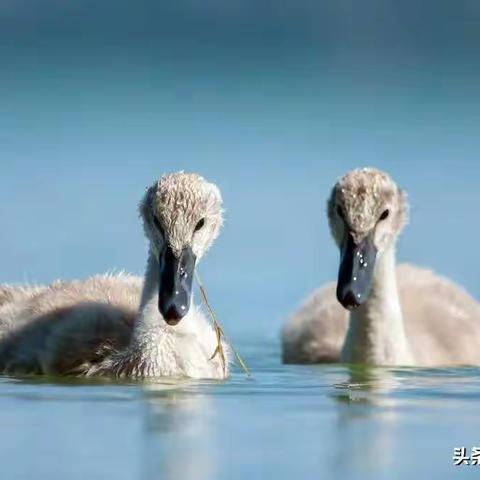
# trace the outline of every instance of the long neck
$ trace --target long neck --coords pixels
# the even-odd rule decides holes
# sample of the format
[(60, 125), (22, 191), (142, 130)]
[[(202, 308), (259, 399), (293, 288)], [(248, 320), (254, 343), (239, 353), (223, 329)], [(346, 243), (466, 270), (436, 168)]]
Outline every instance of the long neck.
[(393, 245), (377, 259), (372, 287), (369, 297), (366, 302), (350, 314), (348, 331), (341, 355), (342, 361), (349, 363), (362, 363), (380, 365), (407, 365), (412, 363), (411, 354), (406, 336), (397, 288), (395, 260), (395, 250)]
[(96, 373), (113, 374), (119, 376), (136, 376), (140, 377), (153, 376), (158, 372), (158, 352), (156, 348), (159, 339), (162, 334), (161, 326), (163, 321), (158, 311), (159, 271), (158, 261), (150, 250), (147, 263), (140, 303), (129, 347), (107, 359), (106, 363), (98, 368)]
[(158, 260), (151, 250), (148, 257), (143, 287), (139, 309), (134, 331), (135, 333), (134, 337), (144, 334), (147, 331), (158, 326), (160, 321), (158, 307), (159, 277), (159, 265)]

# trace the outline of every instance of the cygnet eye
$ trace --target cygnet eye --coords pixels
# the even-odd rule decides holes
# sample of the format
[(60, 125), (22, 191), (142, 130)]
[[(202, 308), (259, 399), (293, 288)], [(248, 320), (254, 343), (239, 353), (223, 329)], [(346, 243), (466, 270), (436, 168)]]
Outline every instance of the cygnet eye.
[(342, 219), (344, 219), (344, 214), (343, 210), (340, 205), (337, 205), (336, 210), (338, 216)]
[(389, 215), (389, 211), (388, 209), (384, 211), (381, 215), (379, 219), (381, 221), (385, 220)]
[(195, 227), (195, 232), (199, 231), (204, 225), (205, 224), (205, 220), (203, 217), (197, 224)]
[(159, 220), (156, 215), (153, 215), (153, 219), (155, 227), (163, 234), (163, 228)]

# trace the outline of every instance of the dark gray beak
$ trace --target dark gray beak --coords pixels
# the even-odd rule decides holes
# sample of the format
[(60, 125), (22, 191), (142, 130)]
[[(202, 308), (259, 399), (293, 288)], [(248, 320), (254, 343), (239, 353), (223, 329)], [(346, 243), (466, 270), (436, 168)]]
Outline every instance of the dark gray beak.
[(372, 285), (374, 268), (377, 252), (376, 248), (373, 243), (373, 233), (368, 235), (360, 242), (356, 244), (351, 233), (347, 231), (346, 235), (341, 248), (341, 255), (336, 295), (338, 300), (344, 308), (351, 310), (355, 309), (365, 302), (369, 295)]
[(189, 311), (192, 292), (192, 283), (196, 261), (196, 257), (190, 247), (184, 248), (178, 258), (174, 254), (170, 246), (166, 246), (162, 253), (160, 261), (160, 275), (158, 304), (159, 310), (166, 322), (170, 325), (176, 325)]

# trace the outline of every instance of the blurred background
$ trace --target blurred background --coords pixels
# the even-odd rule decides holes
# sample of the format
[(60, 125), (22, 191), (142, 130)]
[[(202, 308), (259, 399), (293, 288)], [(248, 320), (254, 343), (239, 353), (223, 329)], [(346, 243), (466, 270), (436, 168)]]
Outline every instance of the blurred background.
[(399, 244), (399, 259), (428, 266), (464, 285), (475, 297), (480, 297), (478, 241), (480, 76), (480, 4), (476, 1), (401, 0), (251, 1), (65, 1), (3, 0), (0, 4), (0, 220), (1, 282), (49, 282), (59, 277), (72, 279), (114, 269), (143, 274), (146, 246), (137, 214), (137, 204), (145, 188), (165, 171), (194, 170), (220, 185), (226, 206), (225, 230), (199, 268), (212, 302), (231, 338), (246, 337), (256, 332), (276, 338), (283, 320), (313, 288), (336, 277), (338, 254), (329, 236), (325, 214), (325, 201), (336, 178), (353, 167), (373, 166), (386, 170), (409, 194), (412, 219)]
[(3, 478), (81, 479), (86, 478), (144, 479), (349, 478), (374, 480), (414, 478), (479, 478), (476, 467), (452, 467), (453, 447), (478, 445), (480, 374), (478, 369), (401, 370), (359, 379), (343, 366), (281, 366), (278, 333), (285, 319), (314, 288), (337, 277), (338, 253), (329, 235), (325, 213), (326, 199), (335, 180), (349, 169), (370, 165), (386, 170), (409, 194), (412, 219), (399, 244), (398, 259), (427, 266), (465, 286), (470, 293), (480, 299), (478, 235), (480, 192), (480, 3), (476, 0), (274, 0), (143, 0), (1, 0), (0, 9), (0, 282), (50, 282), (58, 278), (74, 279), (117, 269), (142, 275), (147, 251), (136, 208), (145, 188), (166, 171), (194, 170), (219, 185), (227, 208), (225, 229), (199, 268), (222, 325), (255, 373), (248, 381), (236, 369), (228, 383), (146, 384), (87, 384), (0, 377), (0, 460)]

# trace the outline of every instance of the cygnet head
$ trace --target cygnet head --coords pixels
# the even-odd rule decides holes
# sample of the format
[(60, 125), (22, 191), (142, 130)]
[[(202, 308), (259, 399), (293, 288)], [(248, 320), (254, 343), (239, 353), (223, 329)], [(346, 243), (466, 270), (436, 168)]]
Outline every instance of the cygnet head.
[(407, 205), (406, 196), (387, 174), (372, 168), (365, 168), (350, 171), (336, 183), (328, 201), (328, 214), (330, 230), (335, 241), (340, 250), (340, 263), (337, 287), (337, 299), (346, 308), (350, 310), (359, 306), (367, 300), (372, 284), (375, 264), (378, 257), (394, 245), (407, 220)]
[(145, 234), (150, 243), (151, 252), (159, 261), (159, 292), (158, 305), (160, 313), (169, 325), (176, 325), (189, 311), (192, 293), (192, 284), (196, 263), (205, 253), (218, 235), (223, 222), (222, 198), (219, 189), (213, 184), (208, 182), (197, 174), (180, 172), (166, 175), (147, 189), (140, 206), (140, 214), (143, 220)]

